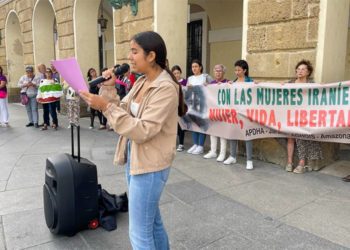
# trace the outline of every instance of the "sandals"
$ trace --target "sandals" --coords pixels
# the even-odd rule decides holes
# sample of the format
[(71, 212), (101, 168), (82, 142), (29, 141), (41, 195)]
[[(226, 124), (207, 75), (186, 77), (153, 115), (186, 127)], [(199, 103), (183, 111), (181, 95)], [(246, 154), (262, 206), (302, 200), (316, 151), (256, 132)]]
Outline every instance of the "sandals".
[(46, 124), (45, 123), (41, 129), (40, 128), (41, 131), (48, 130), (48, 128)]
[(306, 166), (298, 165), (293, 171), (293, 173), (299, 174), (303, 174), (303, 173), (312, 171), (312, 168), (310, 166), (304, 165)]
[(347, 176), (341, 179), (345, 182), (350, 182), (350, 175)]
[(57, 126), (58, 125), (54, 124), (52, 126), (53, 129), (57, 130)]

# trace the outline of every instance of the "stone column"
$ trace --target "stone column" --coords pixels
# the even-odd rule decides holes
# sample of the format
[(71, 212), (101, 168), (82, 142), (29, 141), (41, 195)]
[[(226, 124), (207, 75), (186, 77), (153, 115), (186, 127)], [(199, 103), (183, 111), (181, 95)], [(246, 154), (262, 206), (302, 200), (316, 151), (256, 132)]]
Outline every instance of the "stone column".
[(154, 31), (158, 32), (162, 36), (165, 41), (167, 48), (169, 64), (170, 67), (176, 64), (182, 68), (184, 77), (186, 74), (187, 31), (188, 11), (188, 7), (187, 0), (179, 0), (175, 1), (171, 0), (154, 0)]

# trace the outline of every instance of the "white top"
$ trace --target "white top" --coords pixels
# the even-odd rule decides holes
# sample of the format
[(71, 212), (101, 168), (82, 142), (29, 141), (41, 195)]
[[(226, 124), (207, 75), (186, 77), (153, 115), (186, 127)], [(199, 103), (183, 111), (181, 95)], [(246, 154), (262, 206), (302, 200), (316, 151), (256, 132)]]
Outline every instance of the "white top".
[(140, 104), (133, 101), (132, 100), (130, 108), (131, 112), (131, 113), (135, 118), (137, 114), (139, 109)]
[(206, 74), (201, 74), (199, 75), (193, 75), (188, 78), (187, 84), (191, 84), (193, 86), (197, 86), (204, 85), (205, 82), (207, 82)]

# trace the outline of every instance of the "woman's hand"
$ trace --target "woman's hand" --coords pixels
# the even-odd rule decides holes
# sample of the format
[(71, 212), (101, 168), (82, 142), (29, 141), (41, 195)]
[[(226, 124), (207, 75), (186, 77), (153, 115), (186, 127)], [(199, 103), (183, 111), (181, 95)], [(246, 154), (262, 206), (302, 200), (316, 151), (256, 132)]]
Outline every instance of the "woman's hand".
[(92, 94), (86, 91), (80, 91), (79, 95), (80, 95), (88, 105), (94, 109), (104, 111), (107, 109), (108, 101), (104, 98), (103, 97), (98, 95)]
[(114, 74), (114, 68), (109, 68), (111, 69), (105, 70), (106, 71), (102, 72), (102, 76), (107, 80), (105, 81), (100, 85), (110, 86), (114, 86), (115, 85), (116, 77)]

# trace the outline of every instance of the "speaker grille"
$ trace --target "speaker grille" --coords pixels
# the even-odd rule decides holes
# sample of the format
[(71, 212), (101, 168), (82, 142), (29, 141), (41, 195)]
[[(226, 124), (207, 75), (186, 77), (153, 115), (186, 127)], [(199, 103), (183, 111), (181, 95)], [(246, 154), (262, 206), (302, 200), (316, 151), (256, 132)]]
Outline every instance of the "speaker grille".
[(44, 206), (44, 210), (46, 223), (49, 229), (53, 229), (56, 227), (57, 221), (57, 210), (56, 203), (54, 199), (54, 197), (48, 186), (45, 184), (43, 187), (43, 192)]

